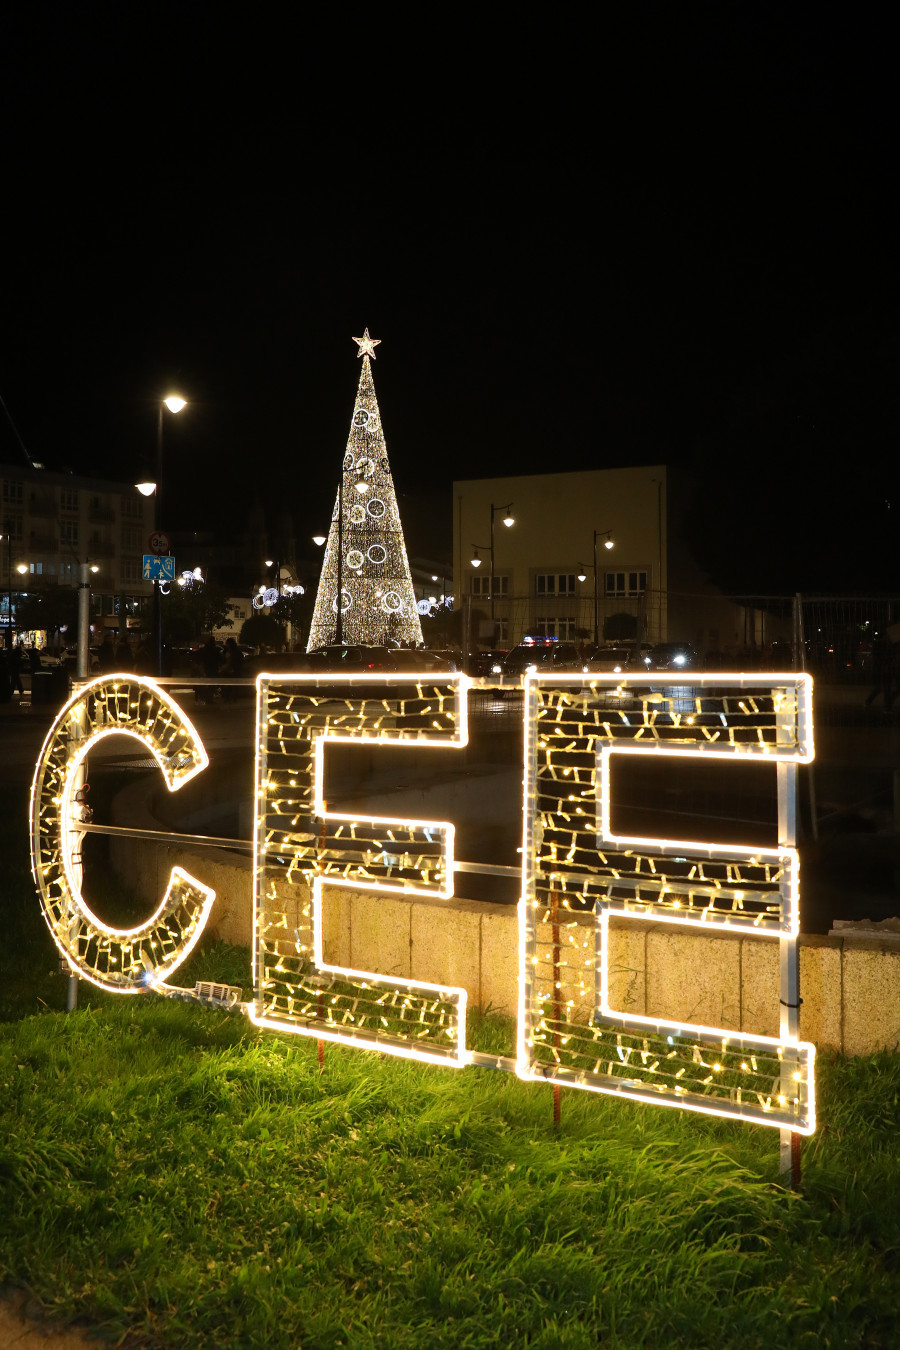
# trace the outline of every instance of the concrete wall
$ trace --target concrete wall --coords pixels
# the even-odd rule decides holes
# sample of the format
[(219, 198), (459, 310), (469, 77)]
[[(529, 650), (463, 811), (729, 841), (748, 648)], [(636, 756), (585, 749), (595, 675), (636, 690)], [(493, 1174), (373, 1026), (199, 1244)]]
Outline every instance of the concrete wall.
[[(329, 888), (324, 924), (326, 959), (337, 964), (465, 987), (472, 1005), (514, 1015), (517, 1002), (517, 921), (514, 907), (457, 899), (446, 902)], [(611, 996), (616, 1007), (626, 1012), (663, 1016), (763, 1034), (779, 1034), (779, 940), (704, 934), (663, 924), (621, 921), (611, 934)], [(877, 940), (806, 936), (800, 947), (801, 1036), (820, 1048), (855, 1055), (900, 1047), (900, 945)], [(158, 847), (132, 840), (112, 840), (113, 867), (150, 903), (163, 895), (170, 868), (177, 862), (217, 892), (209, 927), (220, 940), (250, 946), (252, 927), (252, 864), (250, 858), (218, 851)], [(130, 823), (148, 828), (159, 827), (150, 816), (139, 822), (140, 785), (136, 800), (122, 793)], [(592, 916), (569, 916), (587, 927), (592, 926)]]

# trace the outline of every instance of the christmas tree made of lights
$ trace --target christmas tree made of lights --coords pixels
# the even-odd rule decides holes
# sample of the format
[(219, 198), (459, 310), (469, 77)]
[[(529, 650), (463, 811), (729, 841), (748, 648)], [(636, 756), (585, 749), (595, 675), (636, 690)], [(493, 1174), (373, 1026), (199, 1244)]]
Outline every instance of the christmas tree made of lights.
[(371, 339), (366, 328), (363, 338), (355, 338), (363, 364), (343, 462), (343, 468), (325, 552), (307, 649), (339, 643), (348, 645), (421, 644), (423, 639), (375, 391), (370, 361), (380, 340)]

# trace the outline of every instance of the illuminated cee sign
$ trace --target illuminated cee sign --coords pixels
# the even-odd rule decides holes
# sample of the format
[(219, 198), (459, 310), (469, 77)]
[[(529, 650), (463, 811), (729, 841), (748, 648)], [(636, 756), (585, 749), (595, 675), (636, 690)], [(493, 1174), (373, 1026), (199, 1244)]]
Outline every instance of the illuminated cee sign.
[[(525, 743), (517, 1058), (496, 1065), (514, 1068), (521, 1077), (763, 1123), (801, 1134), (814, 1130), (814, 1047), (785, 1032), (774, 1037), (631, 1013), (610, 1002), (609, 924), (644, 920), (776, 940), (795, 962), (798, 924), (798, 860), (790, 839), (774, 849), (617, 835), (611, 827), (611, 768), (617, 755), (767, 760), (777, 766), (780, 816), (787, 768), (812, 759), (811, 681), (808, 676), (678, 675), (648, 686), (648, 677), (540, 675), (525, 677)], [(325, 923), (339, 923), (344, 892), (364, 890), (446, 900), (453, 895), (453, 826), (450, 822), (328, 809), (324, 777), (332, 745), (464, 747), (467, 742), (467, 677), (460, 675), (260, 675), (257, 681), (252, 1020), (255, 1025), (458, 1067), (471, 1062), (465, 1035), (466, 991), (325, 961)], [(74, 972), (104, 988), (129, 993), (163, 984), (198, 939), (215, 894), (176, 867), (158, 911), (137, 930), (117, 930), (98, 921), (81, 894), (79, 784), (85, 755), (100, 737), (118, 732), (138, 737), (153, 754), (173, 791), (208, 763), (198, 736), (180, 708), (150, 679), (116, 674), (87, 683), (57, 716), (40, 755), (31, 800), (33, 868), (49, 930)]]

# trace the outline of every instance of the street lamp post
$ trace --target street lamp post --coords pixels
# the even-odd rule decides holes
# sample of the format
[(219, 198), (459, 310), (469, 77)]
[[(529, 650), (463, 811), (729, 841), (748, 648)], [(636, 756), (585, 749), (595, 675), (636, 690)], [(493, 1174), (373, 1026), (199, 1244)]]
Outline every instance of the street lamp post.
[[(161, 504), (163, 480), (163, 417), (165, 408), (174, 415), (179, 413), (186, 405), (186, 400), (177, 395), (169, 395), (160, 401), (158, 411), (156, 457), (156, 484), (147, 482), (136, 485), (144, 495), (154, 494), (154, 533), (158, 532), (161, 525)], [(154, 648), (156, 652), (157, 675), (163, 676), (163, 655), (160, 581), (154, 578), (153, 585), (152, 620)]]
[(7, 572), (8, 576), (7, 599), (7, 620), (5, 644), (7, 651), (12, 651), (12, 597), (13, 593), (12, 586), (12, 534), (10, 521), (6, 520), (4, 524), (3, 533), (7, 543)]
[(495, 558), (494, 543), (494, 523), (496, 513), (502, 510), (506, 512), (503, 524), (508, 528), (514, 524), (514, 518), (510, 515), (512, 503), (509, 503), (502, 507), (491, 504), (490, 531), (490, 613), (492, 632), (492, 643), (494, 639), (493, 632), (495, 615), (494, 578), (494, 562)]
[(478, 550), (487, 547), (489, 552), (489, 565), (490, 575), (489, 580), (490, 616), (493, 642), (495, 638), (494, 628), (495, 624), (495, 528), (494, 524), (496, 514), (501, 511), (505, 512), (503, 523), (508, 528), (514, 525), (515, 521), (511, 514), (512, 502), (502, 506), (497, 506), (492, 503), (490, 507), (490, 542), (488, 546), (480, 545), (474, 545), (474, 555), (470, 562), (473, 567), (478, 568), (481, 564), (481, 560), (478, 554)]
[(78, 681), (88, 681), (90, 674), (90, 573), (97, 573), (100, 568), (85, 561), (79, 563), (78, 614), (77, 659), (76, 673)]
[(610, 530), (595, 530), (593, 532), (593, 573), (594, 633), (594, 646), (599, 647), (599, 598), (598, 575), (597, 544), (598, 538), (604, 538), (604, 547), (611, 550), (614, 546)]

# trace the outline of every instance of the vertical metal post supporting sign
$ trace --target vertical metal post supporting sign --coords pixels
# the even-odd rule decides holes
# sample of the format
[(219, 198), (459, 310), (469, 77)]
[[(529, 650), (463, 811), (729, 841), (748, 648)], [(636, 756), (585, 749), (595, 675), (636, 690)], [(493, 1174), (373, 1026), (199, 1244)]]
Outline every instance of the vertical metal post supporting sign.
[[(86, 682), (90, 676), (90, 564), (86, 561), (79, 564), (78, 609), (77, 680), (81, 683)], [(67, 980), (67, 997), (66, 1008), (69, 1013), (77, 1008), (78, 988), (78, 977), (71, 971)], [(82, 762), (76, 771), (75, 796), (79, 795), (87, 778), (86, 762)]]
[[(799, 944), (782, 935), (780, 942), (780, 1037), (799, 1038), (800, 1007), (799, 980)], [(795, 849), (797, 840), (797, 764), (780, 762), (776, 765), (778, 796), (778, 845)], [(793, 1189), (799, 1189), (801, 1179), (800, 1136), (792, 1130), (782, 1129), (780, 1133), (780, 1173)]]

